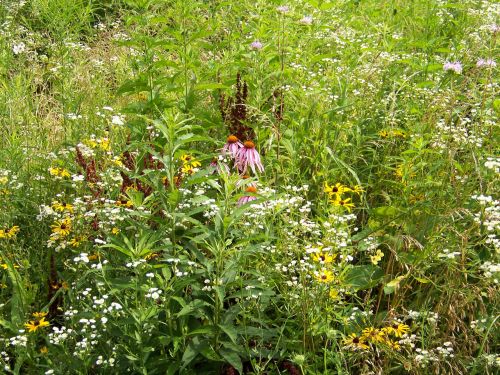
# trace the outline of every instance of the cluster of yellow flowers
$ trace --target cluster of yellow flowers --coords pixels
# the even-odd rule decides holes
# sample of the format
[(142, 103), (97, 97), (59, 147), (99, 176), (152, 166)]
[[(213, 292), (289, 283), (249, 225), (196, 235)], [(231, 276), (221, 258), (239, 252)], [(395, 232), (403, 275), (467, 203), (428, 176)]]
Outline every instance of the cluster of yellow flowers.
[(0, 229), (0, 239), (4, 239), (2, 238), (9, 239), (15, 237), (20, 230), (19, 226), (14, 226), (9, 229)]
[(56, 167), (50, 167), (49, 170), (50, 175), (57, 177), (64, 178), (66, 177), (67, 178), (71, 177), (71, 175), (67, 169)]
[(386, 138), (390, 137), (395, 138), (406, 138), (406, 136), (407, 136), (405, 132), (399, 129), (390, 129), (388, 130), (382, 130), (378, 132), (378, 135), (382, 138)]
[(105, 137), (99, 138), (92, 137), (92, 138), (85, 141), (83, 142), (89, 147), (94, 149), (98, 148), (104, 151), (110, 151), (111, 149), (110, 142), (109, 138)]
[(180, 157), (180, 159), (182, 163), (181, 171), (183, 174), (187, 174), (190, 175), (196, 172), (197, 170), (201, 165), (201, 163), (195, 158), (191, 155), (187, 154), (185, 154)]
[(370, 349), (371, 345), (377, 345), (399, 351), (401, 347), (397, 339), (410, 332), (410, 328), (408, 325), (398, 322), (394, 322), (393, 324), (382, 328), (366, 327), (359, 336), (355, 333), (351, 333), (344, 341), (345, 347), (354, 350), (366, 350)]
[(354, 193), (359, 196), (364, 190), (358, 184), (351, 188), (340, 183), (335, 183), (337, 184), (331, 186), (325, 182), (324, 191), (328, 196), (329, 201), (335, 206), (344, 207), (349, 213), (354, 206), (350, 198), (344, 198), (343, 194), (350, 193)]

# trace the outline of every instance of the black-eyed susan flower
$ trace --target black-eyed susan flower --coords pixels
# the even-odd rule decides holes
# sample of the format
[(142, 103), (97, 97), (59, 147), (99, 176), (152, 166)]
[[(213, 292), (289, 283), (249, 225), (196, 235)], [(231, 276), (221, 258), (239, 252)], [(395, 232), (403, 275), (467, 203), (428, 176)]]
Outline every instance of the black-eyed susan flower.
[(52, 204), (52, 208), (57, 211), (62, 212), (66, 211), (69, 212), (73, 213), (74, 209), (72, 205), (68, 203), (64, 202), (62, 202), (54, 201)]
[(334, 280), (334, 276), (332, 272), (333, 271), (323, 269), (319, 273), (318, 271), (315, 275), (316, 280), (321, 283), (329, 283), (333, 281)]
[(344, 341), (345, 347), (354, 350), (365, 350), (369, 349), (369, 344), (368, 346), (366, 342), (362, 337), (358, 337), (355, 333), (351, 333), (348, 337), (344, 339)]
[(64, 237), (68, 235), (71, 231), (72, 223), (70, 218), (66, 218), (60, 221), (57, 221), (51, 226), (52, 230), (54, 236), (59, 237)]
[(336, 254), (330, 254), (327, 252), (319, 251), (321, 252), (313, 253), (312, 256), (313, 260), (321, 264), (328, 264), (334, 262), (336, 258)]
[(10, 239), (16, 236), (17, 234), (20, 230), (19, 226), (14, 226), (8, 229), (0, 229), (0, 239), (4, 238), (6, 239)]
[(45, 320), (45, 316), (41, 318), (35, 318), (34, 320), (30, 320), (29, 322), (24, 324), (25, 328), (30, 332), (35, 332), (39, 329), (49, 326), (51, 326), (49, 322)]
[(352, 208), (354, 208), (355, 207), (353, 203), (351, 202), (351, 198), (348, 198), (344, 199), (334, 199), (330, 201), (334, 206), (337, 206), (345, 208), (348, 212), (351, 212)]
[(326, 182), (325, 181), (324, 192), (327, 193), (330, 199), (333, 200), (341, 199), (342, 194), (346, 193), (351, 191), (351, 189), (344, 185), (340, 183), (336, 183), (336, 184), (331, 186)]
[(390, 326), (388, 326), (382, 329), (388, 334), (391, 334), (397, 337), (401, 337), (405, 334), (409, 333), (411, 328), (407, 325), (402, 323), (395, 322)]
[(70, 239), (69, 244), (73, 247), (77, 247), (81, 245), (81, 244), (87, 240), (88, 239), (84, 236), (77, 236)]
[(385, 341), (386, 339), (386, 334), (382, 330), (372, 327), (367, 327), (369, 328), (365, 328), (362, 332), (361, 338), (369, 342), (374, 343), (380, 343)]
[(130, 200), (124, 197), (122, 197), (122, 198), (116, 201), (115, 204), (120, 207), (123, 207), (128, 208), (133, 207), (133, 202)]

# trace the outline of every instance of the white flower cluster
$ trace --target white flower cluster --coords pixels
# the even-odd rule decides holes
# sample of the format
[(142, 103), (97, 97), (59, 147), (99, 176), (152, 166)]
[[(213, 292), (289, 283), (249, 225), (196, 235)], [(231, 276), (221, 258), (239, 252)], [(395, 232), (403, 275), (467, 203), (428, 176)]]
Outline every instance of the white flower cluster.
[(452, 145), (456, 147), (469, 145), (468, 146), (481, 148), (483, 144), (483, 137), (485, 136), (485, 132), (473, 126), (472, 121), (469, 117), (464, 117), (456, 124), (448, 124), (442, 119), (437, 122), (436, 127), (436, 133), (433, 137), (432, 142), (433, 146), (444, 151), (448, 149)]

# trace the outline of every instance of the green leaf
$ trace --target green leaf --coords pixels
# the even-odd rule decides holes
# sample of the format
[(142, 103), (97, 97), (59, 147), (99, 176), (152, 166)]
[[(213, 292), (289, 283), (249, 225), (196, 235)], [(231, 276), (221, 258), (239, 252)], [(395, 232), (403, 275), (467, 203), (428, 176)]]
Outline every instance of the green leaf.
[(231, 325), (228, 325), (218, 324), (218, 327), (221, 328), (222, 331), (227, 334), (233, 343), (236, 344), (237, 336), (237, 332), (235, 327)]
[(205, 311), (201, 309), (206, 306), (210, 306), (208, 303), (202, 300), (194, 300), (182, 308), (180, 312), (177, 315), (177, 317), (181, 317), (187, 315), (193, 315), (192, 312), (201, 313), (201, 315), (205, 315)]
[(406, 275), (402, 275), (404, 276), (399, 276), (392, 280), (384, 286), (384, 293), (387, 295), (391, 294), (396, 291), (399, 287), (400, 286), (400, 282), (406, 278)]
[(208, 90), (223, 89), (227, 89), (230, 87), (228, 86), (223, 84), (217, 83), (207, 83), (203, 84), (199, 84), (195, 86), (195, 89), (198, 90)]
[(219, 351), (223, 358), (230, 364), (241, 374), (243, 374), (243, 368), (241, 360), (239, 355), (235, 352), (229, 349), (225, 348), (221, 348)]
[(377, 285), (384, 275), (383, 271), (377, 266), (373, 265), (361, 265), (359, 266), (355, 266), (351, 268), (346, 272), (345, 282), (357, 290), (361, 290), (368, 289)]
[(370, 212), (375, 215), (377, 216), (388, 217), (397, 215), (398, 211), (398, 209), (392, 206), (383, 206), (375, 208)]

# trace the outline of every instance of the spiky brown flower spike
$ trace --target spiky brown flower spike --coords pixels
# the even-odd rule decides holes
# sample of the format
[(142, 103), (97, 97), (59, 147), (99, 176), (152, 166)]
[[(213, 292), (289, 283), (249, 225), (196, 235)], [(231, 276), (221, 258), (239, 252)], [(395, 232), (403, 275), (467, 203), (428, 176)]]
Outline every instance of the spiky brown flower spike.
[(242, 81), (240, 72), (238, 73), (236, 79), (236, 88), (234, 97), (230, 97), (226, 99), (225, 95), (222, 92), (220, 95), (219, 106), (222, 118), (228, 127), (231, 134), (235, 135), (238, 139), (243, 140), (250, 139), (255, 136), (253, 129), (246, 124), (248, 115), (246, 104), (248, 96), (248, 87), (245, 81)]

